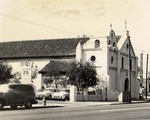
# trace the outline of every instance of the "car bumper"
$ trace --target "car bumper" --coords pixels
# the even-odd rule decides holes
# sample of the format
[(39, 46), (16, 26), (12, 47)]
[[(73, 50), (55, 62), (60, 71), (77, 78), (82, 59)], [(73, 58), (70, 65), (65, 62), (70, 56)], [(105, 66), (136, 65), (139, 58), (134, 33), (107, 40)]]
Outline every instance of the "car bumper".
[(42, 99), (44, 97), (48, 97), (45, 95), (37, 95), (36, 98), (38, 99)]
[(60, 96), (53, 96), (52, 99), (64, 99), (64, 97)]

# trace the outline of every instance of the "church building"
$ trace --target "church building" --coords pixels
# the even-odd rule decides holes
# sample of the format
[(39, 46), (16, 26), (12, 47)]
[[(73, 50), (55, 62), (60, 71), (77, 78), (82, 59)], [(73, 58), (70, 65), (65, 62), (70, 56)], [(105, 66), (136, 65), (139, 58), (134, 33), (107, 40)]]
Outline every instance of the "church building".
[[(135, 54), (134, 49), (131, 42), (129, 33), (127, 30), (121, 35), (116, 35), (112, 28), (107, 36), (97, 37), (80, 37), (76, 38), (58, 39), (35, 40), (21, 41), (4, 42), (0, 43), (0, 60), (12, 66), (14, 72), (21, 72), (21, 83), (30, 83), (32, 79), (32, 69), (36, 67), (40, 72), (34, 80), (34, 84), (39, 88), (41, 87), (42, 83), (42, 78), (47, 69), (46, 68), (50, 63), (51, 59), (56, 60), (68, 62), (71, 62), (75, 60), (84, 62), (90, 62), (96, 69), (100, 83), (103, 83), (103, 87), (104, 87), (107, 93), (104, 97), (108, 100), (117, 100), (119, 95), (124, 91), (131, 91), (131, 95), (132, 99), (139, 99), (139, 82), (137, 78), (138, 72), (138, 59)], [(65, 63), (62, 67), (62, 72), (65, 72)]]
[(76, 50), (76, 59), (79, 61), (83, 60), (81, 61), (85, 62), (88, 61), (92, 63), (96, 68), (99, 78), (105, 85), (107, 89), (107, 99), (110, 100), (116, 100), (121, 92), (126, 91), (131, 91), (131, 94), (132, 98), (138, 99), (139, 95), (139, 82), (137, 78), (138, 70), (138, 60), (137, 56), (136, 56), (131, 42), (129, 34), (129, 31), (126, 30), (122, 36), (117, 36), (114, 31), (115, 30), (111, 30), (108, 36), (104, 37), (94, 37), (92, 38), (83, 45), (79, 43)]

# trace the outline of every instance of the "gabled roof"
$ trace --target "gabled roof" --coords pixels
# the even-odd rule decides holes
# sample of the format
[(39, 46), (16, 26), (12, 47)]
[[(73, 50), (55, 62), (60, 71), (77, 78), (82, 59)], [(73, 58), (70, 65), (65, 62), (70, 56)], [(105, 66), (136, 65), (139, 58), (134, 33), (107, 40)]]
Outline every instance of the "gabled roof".
[(59, 61), (53, 60), (51, 61), (44, 67), (38, 72), (40, 73), (44, 73), (49, 74), (53, 75), (51, 74), (56, 74), (57, 72), (61, 73), (59, 72), (67, 72), (70, 68), (70, 62), (63, 61)]
[[(123, 36), (123, 38), (122, 36), (118, 43), (118, 47), (121, 52), (122, 52), (124, 48), (125, 51), (126, 46), (125, 48), (126, 45), (124, 44), (128, 43), (129, 45), (129, 38), (127, 36)], [(133, 56), (136, 56), (133, 48), (131, 40), (130, 41), (130, 50), (132, 55), (133, 53)]]
[(4, 59), (21, 58), (42, 58), (46, 57), (61, 56), (75, 56), (75, 52), (77, 44), (80, 42), (82, 44), (84, 44), (90, 38), (85, 38), (86, 37), (82, 38), (76, 38), (58, 39), (47, 39), (42, 40), (20, 41), (6, 42), (0, 43), (0, 59)]

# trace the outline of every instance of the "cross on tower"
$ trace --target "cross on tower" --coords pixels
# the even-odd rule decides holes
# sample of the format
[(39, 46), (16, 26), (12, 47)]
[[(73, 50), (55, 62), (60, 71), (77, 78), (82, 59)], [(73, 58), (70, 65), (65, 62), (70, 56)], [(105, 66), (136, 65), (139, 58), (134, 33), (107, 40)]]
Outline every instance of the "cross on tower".
[(112, 29), (112, 24), (110, 24), (110, 29)]
[(127, 29), (127, 23), (125, 18), (125, 29)]

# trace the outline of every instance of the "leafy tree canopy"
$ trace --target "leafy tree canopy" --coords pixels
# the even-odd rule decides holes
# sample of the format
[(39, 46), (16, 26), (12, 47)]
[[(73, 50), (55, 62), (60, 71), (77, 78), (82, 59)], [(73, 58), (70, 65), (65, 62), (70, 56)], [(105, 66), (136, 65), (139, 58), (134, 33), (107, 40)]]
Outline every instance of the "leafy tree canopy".
[(79, 63), (73, 62), (71, 65), (69, 72), (68, 71), (69, 84), (77, 86), (78, 89), (89, 88), (87, 87), (92, 87), (96, 86), (98, 81), (97, 74), (96, 70), (95, 70), (94, 66), (93, 66), (88, 62), (87, 62), (84, 64), (80, 62)]
[(21, 78), (21, 73), (17, 71), (18, 72), (14, 73), (13, 77), (12, 82), (16, 83), (20, 83), (21, 81), (20, 82)]
[(44, 79), (44, 83), (46, 84), (51, 83), (49, 84), (54, 83), (57, 88), (59, 84), (60, 85), (66, 86), (65, 83), (66, 85), (65, 80), (65, 78), (61, 77), (66, 75), (66, 71), (69, 70), (66, 68), (69, 68), (69, 63), (65, 61), (51, 60), (47, 66), (46, 65), (45, 70), (42, 70), (45, 72), (45, 76), (46, 76), (48, 77)]
[(46, 85), (49, 84), (53, 83), (53, 81), (52, 77), (47, 77), (43, 79), (43, 81)]
[(11, 78), (13, 78), (12, 71), (12, 67), (6, 64), (0, 63), (0, 84), (8, 83)]

